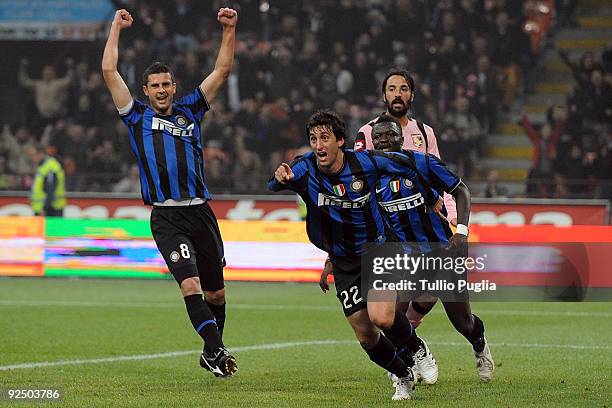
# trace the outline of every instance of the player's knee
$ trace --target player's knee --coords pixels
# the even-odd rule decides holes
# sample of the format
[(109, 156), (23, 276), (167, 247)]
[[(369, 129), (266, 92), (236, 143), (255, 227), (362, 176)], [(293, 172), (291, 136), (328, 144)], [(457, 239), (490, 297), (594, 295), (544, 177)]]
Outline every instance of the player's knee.
[(197, 294), (202, 294), (202, 290), (200, 284), (199, 278), (195, 277), (191, 277), (183, 280), (180, 285), (181, 291), (183, 296), (187, 296)]
[(208, 302), (217, 305), (221, 305), (225, 303), (225, 290), (223, 287), (222, 289), (215, 291), (205, 291), (205, 297)]

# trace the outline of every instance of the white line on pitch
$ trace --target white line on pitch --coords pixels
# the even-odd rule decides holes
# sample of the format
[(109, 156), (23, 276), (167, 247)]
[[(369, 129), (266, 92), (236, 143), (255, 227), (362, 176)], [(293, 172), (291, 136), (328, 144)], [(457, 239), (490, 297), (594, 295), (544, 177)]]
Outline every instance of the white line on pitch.
[[(151, 354), (109, 357), (107, 358), (87, 359), (65, 360), (46, 362), (41, 362), (25, 363), (12, 365), (0, 366), (0, 371), (69, 365), (77, 365), (106, 363), (126, 361), (139, 361), (151, 359), (165, 358), (200, 353), (200, 350), (190, 350), (186, 351), (177, 351)], [(356, 344), (356, 340), (321, 340), (313, 341), (275, 343), (254, 345), (231, 348), (232, 352), (240, 353), (245, 351), (281, 349), (285, 348), (305, 346), (327, 345), (350, 344)], [(491, 347), (516, 347), (549, 348), (570, 349), (593, 350), (610, 350), (612, 347), (603, 346), (574, 345), (527, 343), (491, 343)], [(470, 344), (466, 342), (440, 342), (430, 341), (429, 344), (439, 346), (455, 346), (466, 347)]]
[[(611, 346), (586, 345), (566, 344), (551, 344), (529, 343), (509, 343), (504, 342), (500, 343), (490, 343), (490, 347), (511, 347), (542, 348), (569, 349), (592, 350), (612, 350)], [(447, 342), (439, 341), (441, 342), (431, 341), (428, 340), (428, 344), (440, 346), (469, 346), (469, 342)]]
[[(156, 308), (184, 308), (184, 304), (178, 302), (107, 302), (85, 301), (68, 301), (24, 300), (0, 300), (0, 306), (49, 306), (72, 307), (124, 307), (145, 308), (149, 307)], [(296, 305), (272, 305), (250, 304), (240, 304), (228, 303), (227, 308), (262, 310), (300, 310), (323, 311), (339, 311), (341, 307), (337, 306)]]
[[(156, 308), (168, 308), (177, 307), (184, 308), (183, 303), (173, 302), (117, 302), (65, 301), (41, 300), (0, 300), (0, 306), (4, 305), (9, 306), (54, 306), (77, 307), (124, 307), (145, 308), (149, 307)], [(604, 312), (559, 311), (516, 310), (486, 310), (479, 307), (478, 314), (489, 315), (502, 315), (521, 316), (525, 315), (534, 316), (557, 316), (580, 317), (612, 317), (612, 313)], [(286, 305), (282, 304), (276, 305), (249, 304), (235, 303), (228, 303), (228, 308), (260, 310), (300, 310), (323, 311), (338, 311), (340, 307), (332, 306), (300, 305)], [(443, 309), (436, 309), (431, 313), (444, 313)], [(485, 307), (486, 303), (479, 303)]]
[[(125, 361), (136, 361), (161, 358), (165, 358), (200, 353), (202, 350), (189, 350), (185, 351), (177, 351), (151, 354), (119, 356), (105, 358), (89, 359), (64, 360), (47, 362), (39, 362), (0, 366), (0, 371), (4, 371), (16, 369), (22, 369), (68, 365), (73, 365), (94, 364)], [(275, 343), (254, 345), (231, 348), (231, 352), (240, 352), (256, 350), (268, 350), (304, 346), (325, 345), (346, 344), (356, 342), (353, 340), (320, 340), (318, 341), (309, 341), (295, 342)]]

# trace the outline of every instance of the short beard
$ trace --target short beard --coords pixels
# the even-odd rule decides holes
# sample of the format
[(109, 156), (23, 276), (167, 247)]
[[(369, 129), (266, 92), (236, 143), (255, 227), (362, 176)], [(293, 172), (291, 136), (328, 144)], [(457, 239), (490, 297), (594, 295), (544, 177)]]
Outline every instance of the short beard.
[(390, 115), (397, 118), (401, 118), (406, 115), (411, 106), (410, 102), (404, 104), (404, 108), (398, 111), (394, 110), (392, 104), (387, 103), (387, 110)]

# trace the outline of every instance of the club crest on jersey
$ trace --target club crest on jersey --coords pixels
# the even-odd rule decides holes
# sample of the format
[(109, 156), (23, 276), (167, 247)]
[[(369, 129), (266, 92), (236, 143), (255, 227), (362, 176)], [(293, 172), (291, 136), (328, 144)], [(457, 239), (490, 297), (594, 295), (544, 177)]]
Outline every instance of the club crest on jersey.
[(415, 147), (420, 147), (422, 146), (424, 142), (423, 137), (421, 134), (412, 134), (411, 136)]
[(351, 181), (350, 186), (350, 187), (353, 191), (358, 192), (360, 192), (362, 189), (364, 185), (364, 183), (362, 180), (355, 178)]
[(340, 184), (333, 186), (333, 188), (334, 193), (338, 196), (342, 196), (345, 195), (346, 191), (344, 184)]
[(176, 124), (180, 126), (186, 126), (188, 122), (186, 118), (185, 117), (181, 115), (177, 115), (176, 120)]
[(413, 186), (413, 182), (412, 181), (408, 179), (404, 179), (404, 183), (405, 187), (410, 188), (414, 187)]
[(180, 257), (179, 253), (176, 251), (172, 251), (170, 255), (170, 260), (175, 263), (179, 261)]
[(390, 182), (390, 188), (392, 192), (397, 193), (400, 189), (400, 182), (399, 180), (395, 180)]

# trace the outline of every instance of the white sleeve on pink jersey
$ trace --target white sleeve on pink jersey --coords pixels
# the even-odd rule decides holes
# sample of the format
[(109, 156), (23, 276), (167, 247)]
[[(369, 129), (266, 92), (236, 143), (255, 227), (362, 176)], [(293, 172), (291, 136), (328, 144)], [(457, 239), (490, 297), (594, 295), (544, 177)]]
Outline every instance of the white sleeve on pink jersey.
[[(436, 137), (434, 132), (432, 128), (428, 125), (424, 124), (425, 131), (427, 136), (428, 146), (427, 152), (435, 156), (441, 160)], [(449, 221), (457, 217), (456, 204), (451, 194), (444, 193), (444, 202), (448, 213), (447, 217)]]

